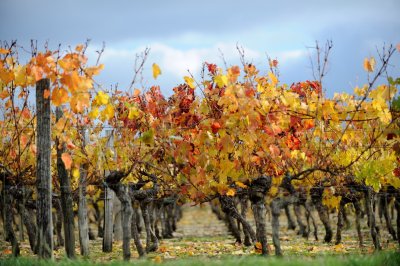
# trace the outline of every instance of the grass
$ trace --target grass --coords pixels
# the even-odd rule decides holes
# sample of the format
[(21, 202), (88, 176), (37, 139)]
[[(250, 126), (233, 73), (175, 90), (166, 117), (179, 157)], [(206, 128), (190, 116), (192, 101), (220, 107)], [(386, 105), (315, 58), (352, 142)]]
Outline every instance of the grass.
[(133, 259), (129, 262), (115, 261), (104, 263), (95, 263), (89, 260), (73, 260), (62, 259), (58, 261), (42, 261), (32, 258), (4, 258), (0, 261), (0, 265), (8, 266), (25, 266), (29, 265), (46, 266), (59, 266), (74, 265), (78, 266), (95, 265), (120, 266), (135, 264), (141, 266), (160, 265), (177, 265), (202, 266), (225, 265), (229, 266), (252, 265), (285, 266), (331, 266), (342, 265), (355, 266), (359, 265), (366, 266), (372, 266), (376, 265), (383, 266), (396, 266), (400, 265), (400, 252), (379, 252), (369, 255), (331, 255), (312, 257), (298, 257), (288, 256), (280, 258), (274, 257), (262, 257), (257, 255), (235, 256), (225, 256), (220, 258), (198, 257), (160, 261), (154, 259)]

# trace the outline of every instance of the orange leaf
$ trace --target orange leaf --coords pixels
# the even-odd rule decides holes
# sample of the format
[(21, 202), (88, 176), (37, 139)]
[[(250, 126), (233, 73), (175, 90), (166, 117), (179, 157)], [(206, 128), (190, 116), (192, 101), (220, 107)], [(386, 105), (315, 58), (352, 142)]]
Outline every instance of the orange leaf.
[(256, 242), (255, 244), (255, 248), (259, 250), (263, 249), (262, 248), (262, 246), (261, 242)]
[(71, 104), (71, 108), (74, 113), (80, 113), (86, 109), (84, 108), (88, 108), (90, 104), (90, 94), (88, 93), (80, 93), (72, 96), (70, 106)]
[(239, 187), (244, 189), (247, 188), (247, 187), (248, 186), (243, 183), (239, 181), (236, 181), (235, 184)]
[(68, 141), (67, 144), (67, 148), (71, 150), (76, 148), (76, 146), (70, 141)]
[(72, 73), (63, 73), (61, 80), (61, 83), (69, 88), (69, 92), (74, 93), (77, 89), (79, 85), (82, 80), (80, 76), (78, 75), (77, 71), (73, 71)]
[(260, 157), (257, 155), (253, 155), (252, 157), (251, 155), (250, 161), (256, 165), (260, 166), (261, 164), (261, 157)]
[(271, 153), (272, 156), (275, 157), (279, 156), (280, 154), (280, 150), (275, 144), (271, 144), (269, 147), (269, 149)]
[(68, 95), (68, 91), (64, 88), (55, 88), (52, 93), (51, 99), (53, 103), (55, 106), (59, 106), (67, 102), (68, 102), (69, 97)]
[(35, 156), (37, 153), (37, 148), (35, 144), (31, 144), (30, 146), (30, 150)]
[(44, 95), (44, 99), (48, 99), (50, 95), (50, 90), (49, 89), (45, 89), (44, 93), (43, 97)]
[(71, 169), (72, 161), (71, 155), (68, 153), (63, 153), (61, 156), (61, 158), (64, 163), (65, 167), (67, 170)]
[(4, 89), (0, 94), (0, 99), (4, 100), (5, 98), (9, 97), (9, 94), (7, 89)]
[(372, 56), (370, 59), (366, 58), (364, 60), (364, 67), (365, 71), (369, 72), (373, 72), (375, 67), (376, 62), (374, 58)]
[(159, 251), (159, 252), (163, 253), (167, 252), (167, 247), (165, 246), (160, 246)]
[(12, 254), (12, 250), (10, 249), (5, 249), (5, 251), (4, 249), (2, 253), (5, 255), (9, 255)]
[(29, 109), (28, 108), (24, 108), (21, 113), (21, 116), (26, 119), (30, 119), (31, 118), (31, 114)]
[(98, 75), (103, 68), (104, 70), (104, 64), (100, 64), (100, 65), (92, 67), (86, 69), (85, 72), (87, 75), (91, 77), (91, 76)]
[(139, 89), (135, 89), (134, 92), (134, 97), (136, 97), (140, 95), (141, 91)]
[(42, 79), (43, 75), (43, 69), (40, 67), (35, 65), (31, 67), (30, 71), (35, 80), (36, 81), (40, 81), (38, 80)]
[(9, 155), (12, 159), (16, 159), (17, 154), (16, 153), (15, 149), (11, 149), (9, 153)]
[(20, 143), (23, 148), (25, 148), (28, 142), (28, 137), (26, 135), (22, 134), (20, 138)]
[(84, 46), (83, 44), (80, 44), (76, 46), (75, 49), (77, 52), (81, 52), (83, 50)]
[(0, 54), (6, 54), (10, 53), (10, 50), (2, 48), (0, 48)]

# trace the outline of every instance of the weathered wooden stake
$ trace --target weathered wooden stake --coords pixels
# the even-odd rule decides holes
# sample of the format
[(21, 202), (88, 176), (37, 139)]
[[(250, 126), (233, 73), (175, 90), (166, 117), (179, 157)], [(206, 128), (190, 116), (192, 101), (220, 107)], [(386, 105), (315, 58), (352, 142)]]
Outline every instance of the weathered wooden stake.
[(49, 79), (41, 79), (36, 84), (36, 96), (37, 118), (36, 133), (37, 131), (37, 169), (36, 173), (37, 181), (37, 224), (38, 228), (37, 239), (37, 245), (39, 258), (53, 259), (53, 234), (52, 211), (52, 201), (51, 170), (51, 139), (50, 116), (50, 97), (44, 97), (45, 92), (50, 89), (50, 83)]
[[(86, 181), (88, 166), (86, 163), (81, 166), (80, 170), (79, 189), (79, 198), (78, 215), (79, 235), (80, 247), (80, 251), (82, 256), (89, 256), (89, 235), (88, 216), (86, 196)], [(88, 142), (88, 138), (87, 133), (85, 129), (82, 130), (83, 144), (84, 148), (87, 142)]]
[[(113, 202), (114, 192), (107, 186), (105, 186), (104, 201), (104, 227), (103, 246), (102, 248), (103, 252), (111, 252), (112, 250), (113, 234)], [(106, 134), (109, 138), (107, 143), (107, 147), (112, 148), (113, 146), (113, 132), (112, 130), (108, 130), (107, 129)], [(105, 171), (105, 176), (109, 175), (109, 171)]]

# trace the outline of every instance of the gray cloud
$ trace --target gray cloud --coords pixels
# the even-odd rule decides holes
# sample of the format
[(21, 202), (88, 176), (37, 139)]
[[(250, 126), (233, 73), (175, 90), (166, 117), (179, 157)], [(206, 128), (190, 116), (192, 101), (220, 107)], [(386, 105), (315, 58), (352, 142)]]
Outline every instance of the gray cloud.
[(116, 42), (127, 39), (161, 39), (189, 32), (197, 32), (205, 34), (215, 34), (228, 35), (247, 31), (255, 27), (263, 26), (266, 31), (294, 24), (303, 30), (310, 30), (328, 25), (364, 20), (366, 28), (375, 23), (387, 23), (394, 22), (398, 25), (397, 12), (400, 8), (400, 2), (395, 0), (385, 1), (288, 1), (257, 1), (243, 2), (222, 0), (218, 1), (205, 0), (201, 1), (158, 1), (154, 0), (140, 1), (130, 1), (126, 0), (118, 1), (94, 0), (77, 1), (37, 0), (2, 0), (0, 4), (0, 35), (2, 39), (19, 39), (23, 41), (31, 38), (73, 44), (91, 38), (98, 42)]
[[(330, 62), (330, 70), (326, 79), (326, 84), (330, 91), (350, 88), (350, 84), (355, 85), (365, 81), (365, 73), (362, 69), (362, 61), (364, 57), (376, 54), (376, 47), (381, 47), (384, 42), (395, 44), (399, 42), (400, 20), (398, 16), (400, 1), (394, 0), (376, 1), (372, 0), (334, 1), (321, 0), (303, 1), (268, 1), (256, 0), (244, 2), (223, 0), (211, 0), (195, 1), (179, 0), (161, 1), (153, 0), (141, 1), (71, 0), (67, 1), (51, 0), (0, 0), (0, 41), (16, 39), (26, 47), (31, 39), (37, 39), (41, 44), (48, 39), (53, 47), (59, 43), (66, 45), (75, 45), (91, 38), (95, 46), (105, 41), (108, 49), (132, 49), (157, 43), (166, 44), (175, 49), (186, 50), (195, 48), (214, 49), (217, 43), (238, 43), (256, 51), (260, 54), (267, 52), (272, 56), (280, 52), (303, 49), (304, 51), (317, 40), (322, 43), (328, 39), (333, 40), (334, 46)], [(107, 70), (101, 80), (113, 84), (117, 82), (121, 84), (129, 84), (133, 58), (124, 58), (123, 62), (113, 59), (108, 60)], [(308, 57), (289, 61), (282, 69), (282, 79), (287, 82), (312, 78)], [(176, 77), (162, 77), (167, 85), (178, 83)], [(390, 73), (400, 75), (399, 65), (392, 68)], [(255, 59), (257, 63), (265, 62), (265, 57)], [(393, 60), (399, 63), (399, 53)]]

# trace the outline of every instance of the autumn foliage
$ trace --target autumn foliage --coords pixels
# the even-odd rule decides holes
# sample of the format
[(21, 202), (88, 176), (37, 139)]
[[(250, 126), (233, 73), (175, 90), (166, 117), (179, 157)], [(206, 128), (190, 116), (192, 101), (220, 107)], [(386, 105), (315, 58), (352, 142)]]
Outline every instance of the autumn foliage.
[[(356, 181), (371, 187), (376, 191), (389, 186), (400, 188), (398, 103), (397, 96), (398, 78), (383, 84), (376, 84), (374, 77), (382, 75), (387, 65), (386, 60), (379, 64), (374, 58), (364, 59), (364, 69), (374, 82), (355, 88), (353, 94), (337, 93), (331, 98), (325, 95), (322, 84), (318, 81), (295, 82), (291, 85), (281, 84), (274, 69), (278, 68), (278, 60), (273, 60), (267, 73), (251, 64), (223, 69), (212, 63), (204, 63), (205, 76), (200, 80), (188, 75), (182, 79), (186, 82), (173, 88), (171, 97), (166, 97), (158, 86), (130, 91), (108, 90), (97, 85), (94, 80), (105, 65), (87, 66), (86, 47), (81, 45), (63, 55), (60, 51), (36, 52), (26, 64), (18, 63), (16, 45), (0, 49), (0, 100), (3, 106), (0, 124), (0, 155), (1, 167), (12, 173), (8, 181), (14, 184), (34, 185), (35, 158), (37, 149), (35, 142), (35, 108), (30, 105), (29, 96), (36, 82), (44, 78), (50, 79), (51, 89), (47, 95), (54, 107), (61, 106), (65, 113), (57, 122), (53, 116), (52, 135), (59, 138), (66, 149), (61, 158), (71, 175), (73, 188), (77, 188), (81, 165), (88, 166), (88, 184), (102, 184), (104, 170), (131, 170), (122, 183), (137, 183), (143, 169), (156, 175), (159, 180), (161, 189), (158, 196), (177, 194), (185, 201), (204, 202), (221, 195), (232, 197), (262, 175), (272, 176), (271, 198), (277, 195), (284, 175), (288, 173), (294, 177), (296, 187), (304, 188), (305, 193), (318, 184), (325, 184), (324, 203), (333, 208), (337, 207), (337, 198), (328, 187), (338, 188), (348, 174), (354, 176)], [(107, 129), (113, 130), (114, 148), (107, 147), (108, 136), (103, 133)], [(153, 79), (163, 73), (158, 64), (153, 64)], [(84, 143), (84, 130), (89, 134), (89, 143)], [(394, 53), (395, 49), (388, 51), (387, 60)], [(54, 175), (55, 190), (58, 181)], [(53, 146), (54, 166), (56, 153)]]

